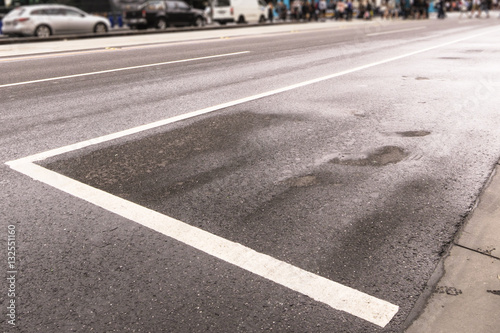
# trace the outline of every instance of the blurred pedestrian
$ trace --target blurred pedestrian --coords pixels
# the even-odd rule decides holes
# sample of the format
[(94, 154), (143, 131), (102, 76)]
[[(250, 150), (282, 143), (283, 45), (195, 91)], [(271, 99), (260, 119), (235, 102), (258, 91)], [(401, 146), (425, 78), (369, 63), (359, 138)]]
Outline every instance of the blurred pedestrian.
[(277, 9), (279, 19), (283, 21), (286, 21), (287, 15), (287, 7), (283, 0), (280, 2), (278, 2)]
[(318, 2), (314, 3), (316, 2), (313, 0), (311, 0), (310, 8), (311, 12), (310, 11), (311, 19), (311, 20), (318, 21), (319, 13), (318, 6)]
[(471, 18), (473, 17), (475, 12), (479, 12), (478, 13), (476, 17), (479, 17), (480, 11), (480, 0), (472, 0), (472, 5), (471, 12), (469, 16), (469, 18)]
[(366, 4), (365, 10), (363, 18), (370, 21), (373, 16), (373, 8), (374, 8), (373, 4), (371, 0), (368, 0)]
[(408, 19), (411, 15), (412, 7), (412, 3), (409, 1), (411, 0), (401, 0), (400, 3), (401, 12), (403, 16), (403, 19)]
[(346, 7), (346, 21), (348, 21), (352, 20), (353, 14), (353, 7), (352, 0), (347, 0)]
[(211, 24), (212, 22), (212, 10), (211, 6), (208, 2), (204, 2), (204, 16), (207, 24)]
[(310, 5), (309, 0), (304, 0), (302, 4), (302, 9), (301, 7), (302, 14), (302, 18), (307, 21), (310, 21)]
[[(489, 18), (489, 1), (487, 0), (481, 0), (480, 7), (481, 11), (484, 11), (486, 15), (486, 18)], [(480, 11), (479, 16), (481, 13)]]
[(292, 14), (294, 19), (296, 20), (300, 20), (301, 18), (301, 14), (302, 4), (300, 0), (294, 0), (292, 4)]
[(398, 18), (399, 14), (398, 11), (398, 7), (397, 9), (395, 0), (388, 0), (387, 4), (389, 12), (389, 15), (391, 19), (394, 18)]
[(437, 18), (440, 19), (444, 19), (445, 17), (445, 1), (443, 0), (439, 0), (437, 3), (438, 14)]
[(470, 4), (469, 1), (465, 0), (461, 0), (460, 3), (460, 14), (459, 18), (462, 18), (462, 14), (463, 15), (467, 16), (467, 13), (469, 9)]
[(381, 4), (379, 8), (379, 13), (382, 19), (388, 19), (388, 6), (387, 1), (389, 0), (382, 0)]
[(344, 18), (345, 14), (345, 2), (344, 4), (343, 0), (338, 0), (336, 5), (335, 12), (336, 16), (335, 17), (336, 20), (341, 20)]
[(266, 8), (267, 8), (267, 13), (269, 22), (272, 23), (273, 23), (274, 15), (274, 9), (273, 2), (271, 1), (269, 1)]
[(320, 15), (320, 19), (323, 21), (325, 21), (325, 18), (327, 6), (326, 0), (320, 0), (318, 4), (318, 7)]

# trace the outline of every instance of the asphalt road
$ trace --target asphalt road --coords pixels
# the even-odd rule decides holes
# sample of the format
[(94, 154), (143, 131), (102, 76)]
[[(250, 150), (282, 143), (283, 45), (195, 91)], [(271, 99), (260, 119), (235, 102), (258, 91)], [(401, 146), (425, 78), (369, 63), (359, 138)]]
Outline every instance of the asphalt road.
[[(7, 244), (8, 226), (15, 226), (15, 297), (8, 294), (9, 283), (2, 285), (2, 331), (18, 332), (402, 332), (418, 312), (433, 273), (500, 156), (498, 77), (499, 28), (497, 20), (450, 20), (327, 24), (308, 30), (295, 27), (280, 32), (266, 26), (238, 36), (202, 38), (202, 32), (191, 32), (187, 41), (141, 43), (141, 36), (102, 41), (90, 40), (85, 50), (19, 53), (0, 58), (0, 127), (2, 243)], [(367, 311), (377, 299), (388, 323)], [(15, 299), (16, 327), (9, 324), (7, 305)], [(2, 251), (2, 266), (7, 267), (7, 252)], [(23, 158), (63, 147), (60, 151)]]

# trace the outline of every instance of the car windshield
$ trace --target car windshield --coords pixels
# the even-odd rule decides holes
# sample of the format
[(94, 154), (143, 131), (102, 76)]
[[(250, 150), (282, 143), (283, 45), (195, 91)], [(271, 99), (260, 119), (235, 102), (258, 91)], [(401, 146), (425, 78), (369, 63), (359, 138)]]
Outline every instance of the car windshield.
[(230, 0), (215, 0), (214, 5), (216, 7), (225, 7), (230, 6)]

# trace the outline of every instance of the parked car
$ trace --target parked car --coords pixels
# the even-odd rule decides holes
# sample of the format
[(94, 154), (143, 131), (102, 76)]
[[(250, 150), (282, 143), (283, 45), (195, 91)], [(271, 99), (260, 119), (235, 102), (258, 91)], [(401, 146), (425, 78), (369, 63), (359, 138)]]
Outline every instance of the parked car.
[(164, 29), (170, 26), (202, 26), (206, 24), (206, 19), (202, 10), (192, 8), (186, 2), (179, 0), (155, 0), (153, 1), (148, 1), (140, 5), (127, 5), (123, 13), (124, 21), (131, 29), (143, 29), (153, 27), (159, 29)]
[(3, 19), (3, 25), (2, 30), (3, 34), (11, 36), (30, 36), (47, 37), (51, 35), (64, 34), (97, 33), (106, 33), (110, 28), (110, 23), (108, 19), (103, 17), (88, 14), (78, 8), (62, 5), (44, 4), (46, 5), (31, 5), (18, 7), (9, 12)]
[(213, 21), (223, 25), (230, 22), (243, 23), (256, 23), (265, 22), (267, 14), (266, 9), (267, 4), (262, 0), (215, 0), (213, 3), (214, 8), (213, 17)]

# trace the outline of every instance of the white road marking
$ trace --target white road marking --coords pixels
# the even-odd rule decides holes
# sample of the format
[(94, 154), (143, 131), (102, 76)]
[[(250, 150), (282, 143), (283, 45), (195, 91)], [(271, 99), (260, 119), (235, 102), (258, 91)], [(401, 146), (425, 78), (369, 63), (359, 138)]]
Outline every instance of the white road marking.
[(372, 33), (365, 35), (368, 36), (374, 36), (390, 34), (403, 32), (410, 31), (425, 29), (427, 27), (423, 26), (421, 27), (410, 28), (404, 29), (395, 30), (389, 31), (376, 33)]
[(380, 65), (484, 35), (499, 30), (498, 28), (430, 47), (325, 76), (315, 79), (210, 107), (186, 114), (137, 127), (33, 155), (5, 163), (13, 169), (39, 181), (47, 184), (166, 235), (223, 260), (324, 303), (335, 309), (347, 312), (382, 327), (388, 324), (398, 310), (398, 306), (329, 280), (243, 246), (148, 209), (39, 166), (32, 163), (54, 156), (129, 135), (222, 109), (295, 89)]
[(296, 267), (267, 255), (255, 251), (240, 244), (228, 240), (182, 222), (134, 203), (97, 189), (32, 163), (12, 162), (8, 163), (12, 168), (33, 178), (95, 205), (154, 230), (215, 257), (237, 266), (286, 287), (324, 303), (336, 309), (347, 312), (380, 326), (385, 326), (398, 311), (398, 306), (371, 296)]
[(53, 81), (58, 80), (74, 78), (95, 75), (110, 73), (129, 70), (145, 68), (150, 67), (167, 65), (188, 62), (202, 60), (231, 56), (245, 54), (251, 51), (242, 51), (240, 52), (224, 54), (201, 57), (188, 59), (177, 60), (165, 62), (149, 64), (133, 66), (93, 72), (76, 74), (64, 76), (48, 78), (29, 81), (20, 82), (0, 85), (0, 88), (3, 88), (15, 86), (26, 85), (36, 83)]

